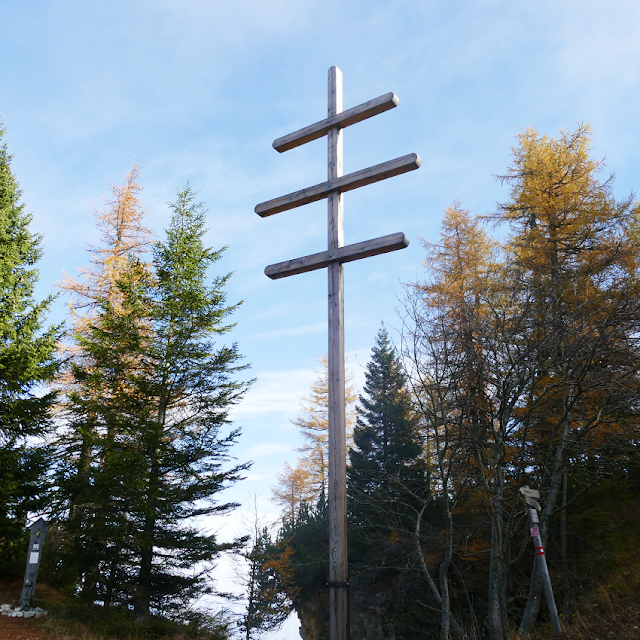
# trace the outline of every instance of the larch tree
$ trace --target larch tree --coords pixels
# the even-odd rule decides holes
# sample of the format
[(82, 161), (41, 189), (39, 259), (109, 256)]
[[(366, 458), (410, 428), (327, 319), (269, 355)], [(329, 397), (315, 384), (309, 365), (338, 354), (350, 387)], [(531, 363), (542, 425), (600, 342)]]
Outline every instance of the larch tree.
[[(302, 455), (298, 464), (307, 475), (309, 489), (314, 494), (315, 500), (326, 499), (328, 482), (328, 360), (326, 354), (318, 358), (320, 365), (317, 378), (311, 383), (309, 396), (303, 399), (302, 412), (292, 423), (298, 426), (305, 442), (299, 449)], [(354, 373), (346, 366), (345, 397), (346, 423), (346, 435), (348, 445), (351, 440), (351, 436), (355, 422), (355, 404), (357, 397), (353, 383)]]
[(144, 224), (145, 213), (140, 201), (140, 194), (143, 188), (138, 183), (141, 172), (141, 166), (135, 163), (126, 175), (122, 184), (110, 184), (111, 195), (105, 202), (106, 207), (93, 211), (99, 235), (99, 244), (88, 246), (91, 257), (89, 265), (79, 269), (79, 276), (73, 277), (65, 273), (63, 280), (58, 286), (63, 290), (71, 294), (69, 305), (74, 332), (81, 332), (88, 326), (95, 311), (106, 301), (117, 311), (124, 295), (118, 285), (119, 280), (128, 272), (132, 258), (143, 263), (143, 258), (151, 249), (152, 233)]
[(51, 426), (50, 411), (56, 395), (47, 389), (58, 367), (55, 350), (61, 327), (43, 326), (53, 298), (49, 296), (40, 302), (35, 299), (34, 290), (39, 274), (36, 265), (42, 254), (42, 237), (30, 231), (31, 216), (20, 201), (21, 192), (11, 168), (11, 156), (4, 141), (5, 131), (0, 122), (0, 574), (13, 576), (24, 567), (25, 527), (28, 512), (42, 510), (46, 487), (46, 473), (49, 457), (41, 441)]
[(277, 484), (271, 488), (273, 502), (281, 507), (282, 519), (295, 524), (298, 511), (303, 503), (312, 504), (318, 497), (307, 466), (299, 460), (294, 469), (287, 461), (284, 465), (284, 472), (276, 472)]
[[(540, 528), (545, 544), (557, 513), (566, 513), (568, 477), (575, 490), (597, 480), (597, 468), (585, 469), (586, 461), (600, 457), (594, 446), (603, 432), (621, 442), (623, 429), (635, 429), (638, 386), (638, 297), (633, 226), (639, 210), (632, 197), (616, 202), (611, 193), (611, 180), (600, 180), (601, 164), (589, 158), (589, 127), (551, 139), (526, 129), (513, 152), (514, 160), (502, 180), (511, 186), (510, 198), (492, 218), (510, 226), (510, 234), (498, 252), (483, 237), (483, 231), (458, 214), (445, 216), (443, 253), (430, 252), (429, 264), (436, 276), (431, 284), (413, 288), (413, 315), (407, 342), (413, 354), (414, 371), (421, 371), (416, 399), (427, 398), (425, 417), (432, 411), (436, 419), (431, 428), (431, 444), (442, 453), (442, 435), (450, 453), (445, 470), (459, 468), (451, 477), (450, 496), (462, 477), (467, 484), (467, 495), (487, 508), (489, 519), (487, 626), (491, 640), (509, 639), (513, 622), (507, 608), (516, 567), (525, 554), (528, 539), (518, 489), (526, 483), (540, 489), (543, 499)], [(541, 598), (541, 583), (535, 567), (519, 632), (525, 632), (535, 620)]]
[[(488, 292), (495, 280), (495, 247), (478, 220), (456, 202), (445, 210), (439, 244), (422, 241), (427, 253), (423, 263), (430, 273), (430, 280), (406, 285), (406, 313), (402, 342), (408, 382), (419, 422), (432, 494), (427, 496), (414, 511), (414, 540), (419, 564), (441, 612), (440, 637), (445, 640), (456, 623), (451, 610), (449, 594), (449, 574), (453, 560), (456, 506), (476, 481), (472, 460), (477, 457), (476, 443), (481, 442), (487, 430), (490, 403), (488, 395), (486, 331), (487, 320), (491, 317)], [(435, 541), (424, 536), (425, 514), (430, 498), (440, 507), (445, 533)]]
[[(632, 415), (638, 396), (638, 362), (637, 327), (640, 320), (639, 294), (635, 260), (638, 248), (631, 232), (640, 212), (640, 207), (632, 195), (618, 202), (612, 194), (613, 177), (601, 179), (603, 164), (591, 158), (590, 126), (581, 124), (575, 132), (564, 132), (555, 140), (528, 129), (521, 133), (512, 163), (502, 180), (511, 187), (510, 199), (498, 210), (497, 218), (509, 225), (511, 232), (507, 245), (509, 267), (530, 300), (528, 333), (535, 338), (535, 375), (526, 399), (529, 409), (521, 421), (534, 445), (534, 476), (545, 500), (540, 519), (541, 536), (545, 544), (554, 511), (566, 509), (566, 469), (570, 459), (583, 459), (601, 430), (613, 434), (623, 425), (636, 423)], [(535, 620), (539, 606), (542, 584), (536, 568), (519, 632), (525, 633)]]
[(132, 531), (127, 516), (131, 502), (124, 495), (134, 484), (132, 474), (130, 485), (122, 479), (136, 467), (136, 460), (128, 458), (135, 435), (129, 423), (132, 385), (131, 376), (135, 375), (141, 364), (140, 342), (149, 325), (145, 308), (132, 293), (149, 284), (150, 274), (148, 253), (151, 247), (151, 232), (143, 224), (145, 213), (140, 203), (139, 166), (134, 165), (121, 185), (111, 184), (111, 196), (104, 208), (95, 211), (100, 244), (90, 246), (91, 260), (89, 266), (81, 268), (79, 277), (65, 276), (59, 288), (71, 294), (70, 311), (71, 328), (61, 349), (67, 364), (61, 369), (57, 382), (61, 393), (62, 412), (68, 426), (57, 442), (60, 449), (58, 472), (58, 513), (66, 513), (62, 549), (62, 571), (68, 581), (81, 583), (81, 594), (88, 602), (101, 601), (107, 606), (118, 603), (119, 599), (114, 590), (132, 547), (126, 540)]

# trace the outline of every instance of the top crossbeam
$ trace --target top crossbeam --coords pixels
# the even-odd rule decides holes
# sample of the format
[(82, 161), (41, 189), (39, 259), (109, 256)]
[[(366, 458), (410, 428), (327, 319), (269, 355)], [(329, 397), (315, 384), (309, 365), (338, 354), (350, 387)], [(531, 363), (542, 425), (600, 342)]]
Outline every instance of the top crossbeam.
[(274, 149), (281, 153), (327, 135), (328, 131), (335, 127), (344, 128), (394, 108), (399, 104), (399, 98), (391, 92), (342, 112), (275, 140), (272, 145)]

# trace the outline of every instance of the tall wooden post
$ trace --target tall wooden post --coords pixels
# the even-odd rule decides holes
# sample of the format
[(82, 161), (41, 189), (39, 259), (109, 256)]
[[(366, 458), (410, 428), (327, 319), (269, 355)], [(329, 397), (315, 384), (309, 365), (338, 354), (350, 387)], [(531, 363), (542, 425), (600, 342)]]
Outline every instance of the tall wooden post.
[(344, 339), (344, 263), (406, 248), (410, 241), (400, 232), (344, 246), (343, 203), (343, 192), (364, 186), (418, 169), (422, 165), (418, 154), (410, 154), (343, 176), (343, 129), (396, 107), (399, 101), (395, 94), (388, 93), (343, 112), (342, 73), (335, 65), (329, 70), (328, 87), (328, 118), (275, 140), (272, 146), (281, 153), (326, 135), (328, 139), (328, 181), (256, 205), (255, 212), (263, 218), (322, 199), (328, 198), (328, 246), (326, 251), (267, 266), (264, 273), (273, 280), (328, 267), (328, 321), (329, 341), (328, 358), (329, 380), (328, 392), (329, 408), (329, 539), (330, 557), (329, 562), (330, 640), (348, 640), (349, 636), (346, 494), (346, 445)]
[[(346, 467), (345, 369), (344, 364), (344, 268), (342, 262), (334, 262), (328, 265), (328, 363), (329, 381), (328, 390), (329, 412), (329, 519), (330, 553), (329, 588), (330, 618), (330, 640), (346, 640), (348, 632), (347, 589), (347, 571)], [(332, 192), (328, 199), (328, 252), (344, 246), (343, 196), (341, 192)], [(336, 127), (328, 130), (328, 182), (343, 176), (343, 130)], [(341, 113), (343, 105), (342, 84), (342, 72), (334, 66), (329, 69), (328, 82), (328, 118)]]

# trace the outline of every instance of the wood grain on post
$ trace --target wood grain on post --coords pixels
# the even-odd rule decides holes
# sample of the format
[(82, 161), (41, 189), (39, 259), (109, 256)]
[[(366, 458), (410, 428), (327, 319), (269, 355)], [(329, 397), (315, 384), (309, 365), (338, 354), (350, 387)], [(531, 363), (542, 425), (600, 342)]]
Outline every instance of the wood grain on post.
[[(330, 611), (329, 640), (348, 640), (347, 582), (346, 469), (344, 334), (344, 269), (341, 262), (333, 262), (328, 265), (328, 323), (329, 345), (328, 353), (329, 451), (329, 544), (330, 554), (329, 577), (329, 605)], [(340, 249), (344, 245), (343, 197), (340, 190), (334, 189), (328, 195), (328, 251)], [(343, 130), (337, 126), (328, 130), (328, 184), (338, 182), (342, 175), (343, 167)], [(328, 117), (334, 116), (342, 111), (342, 72), (335, 66), (329, 70), (328, 87)]]
[(336, 114), (304, 128), (275, 140), (272, 145), (274, 149), (281, 153), (327, 135), (329, 130), (338, 126), (342, 128), (352, 125), (391, 109), (399, 105), (399, 100), (394, 93), (388, 93), (384, 95), (342, 112)]
[[(412, 153), (350, 174), (331, 177), (325, 182), (258, 204), (255, 208), (255, 212), (262, 217), (268, 216), (326, 198), (335, 192), (342, 193), (418, 169), (423, 164), (418, 154)], [(332, 129), (329, 133), (329, 138), (333, 135), (331, 131), (336, 131), (335, 137), (341, 139), (342, 131), (338, 129)]]
[(267, 276), (272, 279), (278, 279), (323, 268), (334, 262), (345, 263), (406, 248), (409, 244), (409, 239), (401, 232), (377, 238), (302, 257), (267, 266), (264, 271)]

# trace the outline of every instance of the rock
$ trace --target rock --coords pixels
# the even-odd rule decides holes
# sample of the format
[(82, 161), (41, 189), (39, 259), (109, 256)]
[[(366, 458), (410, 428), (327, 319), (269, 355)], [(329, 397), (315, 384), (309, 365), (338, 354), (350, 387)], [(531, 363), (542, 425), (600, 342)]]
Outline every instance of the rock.
[(301, 625), (299, 631), (300, 635), (303, 640), (328, 640), (329, 610), (328, 594), (323, 590), (319, 590), (312, 597), (301, 604), (297, 611)]
[[(374, 594), (367, 597), (360, 591), (352, 588), (351, 613), (350, 619), (351, 625), (351, 640), (395, 640), (396, 636), (393, 626), (386, 620), (383, 607), (379, 597)], [(318, 591), (309, 599), (296, 608), (301, 623), (300, 630), (300, 635), (303, 640), (329, 640), (329, 608), (328, 589)]]

